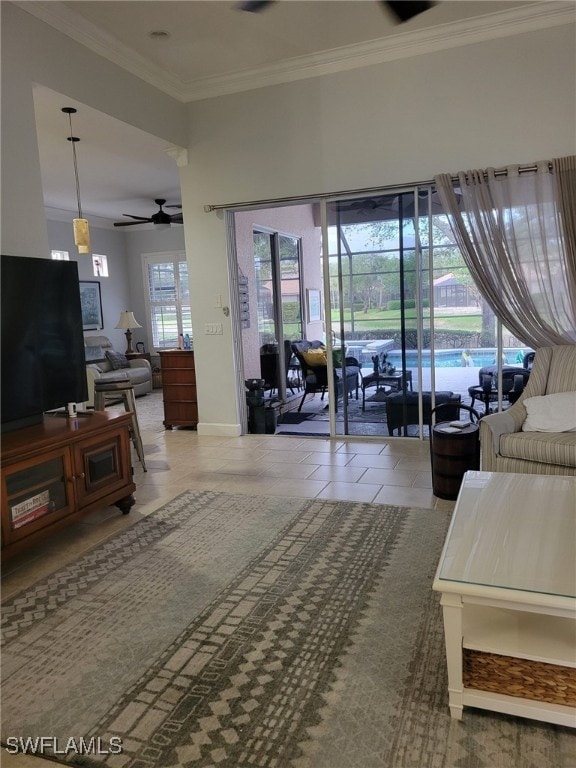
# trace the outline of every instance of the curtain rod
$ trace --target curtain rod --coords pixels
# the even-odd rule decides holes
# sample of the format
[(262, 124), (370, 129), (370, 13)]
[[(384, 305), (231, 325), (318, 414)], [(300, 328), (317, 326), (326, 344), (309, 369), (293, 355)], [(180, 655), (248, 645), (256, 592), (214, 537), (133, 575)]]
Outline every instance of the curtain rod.
[(394, 191), (398, 191), (404, 188), (411, 188), (416, 186), (433, 184), (433, 180), (414, 182), (413, 184), (393, 185), (341, 191), (336, 192), (289, 196), (290, 197), (273, 198), (216, 205), (205, 205), (203, 210), (207, 213), (230, 208), (249, 207), (269, 205), (278, 205), (286, 203), (292, 203), (305, 201), (310, 202), (345, 195), (354, 195), (359, 194), (366, 195), (379, 192)]
[[(406, 184), (354, 189), (328, 193), (321, 193), (306, 195), (297, 195), (289, 197), (283, 197), (214, 205), (208, 204), (203, 206), (206, 213), (233, 208), (239, 208), (271, 206), (300, 202), (313, 202), (329, 198), (361, 194), (366, 195), (391, 191), (399, 192), (404, 188), (409, 189), (414, 187), (435, 185), (432, 179)], [(536, 172), (539, 166), (535, 164), (518, 166), (518, 173)], [(507, 168), (495, 169), (494, 176), (504, 176), (508, 174)], [(452, 175), (452, 183), (459, 183), (458, 175)], [(548, 167), (551, 172), (553, 164), (549, 161)], [(488, 175), (484, 171), (485, 178)]]

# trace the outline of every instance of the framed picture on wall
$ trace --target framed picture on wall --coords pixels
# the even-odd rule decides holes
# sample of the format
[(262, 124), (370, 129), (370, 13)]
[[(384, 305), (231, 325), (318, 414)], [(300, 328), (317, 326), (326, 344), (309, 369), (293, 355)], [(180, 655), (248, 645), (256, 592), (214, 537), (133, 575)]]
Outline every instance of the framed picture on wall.
[(83, 330), (99, 330), (103, 329), (103, 321), (100, 284), (98, 281), (79, 281)]
[(307, 302), (308, 322), (314, 322), (322, 320), (321, 305), (321, 291), (317, 289), (307, 289)]

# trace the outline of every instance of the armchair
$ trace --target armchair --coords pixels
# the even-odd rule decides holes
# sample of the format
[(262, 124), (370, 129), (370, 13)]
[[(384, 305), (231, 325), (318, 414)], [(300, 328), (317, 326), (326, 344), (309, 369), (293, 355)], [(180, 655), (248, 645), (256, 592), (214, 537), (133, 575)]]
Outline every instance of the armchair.
[[(127, 359), (123, 361), (124, 356), (115, 352), (109, 339), (104, 336), (85, 336), (86, 370), (89, 398), (87, 402), (89, 406), (94, 406), (94, 385), (96, 381), (104, 381), (117, 377), (119, 373), (123, 374), (130, 382), (133, 387), (135, 396), (140, 396), (152, 391), (152, 371), (150, 363), (145, 359)], [(114, 354), (120, 358), (120, 362), (113, 366)]]
[[(322, 400), (328, 385), (328, 372), (326, 352), (324, 344), (319, 341), (300, 340), (292, 343), (292, 350), (301, 365), (304, 393), (297, 410), (300, 411), (308, 394), (314, 394), (320, 391)], [(357, 400), (358, 394), (360, 364), (355, 357), (345, 357), (344, 366), (335, 364), (332, 372), (337, 399), (346, 394), (346, 398), (355, 392)]]
[(486, 471), (493, 471), (538, 474), (576, 475), (576, 432), (555, 432), (523, 431), (522, 427), (527, 417), (527, 411), (523, 401), (529, 398), (559, 393), (576, 391), (576, 345), (560, 345), (540, 348), (536, 352), (530, 377), (519, 399), (507, 410), (484, 417), (480, 422), (481, 468)]

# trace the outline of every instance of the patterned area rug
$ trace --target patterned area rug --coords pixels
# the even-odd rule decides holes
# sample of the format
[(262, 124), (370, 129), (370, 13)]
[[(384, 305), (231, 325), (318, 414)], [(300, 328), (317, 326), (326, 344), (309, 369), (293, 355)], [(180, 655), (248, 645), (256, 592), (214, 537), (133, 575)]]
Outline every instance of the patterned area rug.
[(438, 597), (430, 588), (448, 523), (446, 513), (381, 505), (247, 496), (188, 491), (132, 527), (6, 603), (3, 612), (3, 743), (12, 745), (14, 737), (48, 737), (41, 751), (60, 762), (114, 768), (249, 768), (547, 768), (576, 765), (573, 734), (566, 729), (467, 709), (462, 722), (451, 721), (448, 713), (442, 625)]

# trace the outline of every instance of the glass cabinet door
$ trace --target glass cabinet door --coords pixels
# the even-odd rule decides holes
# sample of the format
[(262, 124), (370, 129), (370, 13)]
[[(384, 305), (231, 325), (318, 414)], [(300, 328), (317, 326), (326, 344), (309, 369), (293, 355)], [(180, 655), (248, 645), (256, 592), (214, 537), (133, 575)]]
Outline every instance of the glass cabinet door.
[(4, 491), (6, 497), (3, 501), (8, 512), (4, 522), (8, 529), (3, 532), (8, 541), (27, 535), (33, 530), (48, 524), (46, 518), (58, 519), (70, 513), (73, 508), (72, 490), (70, 484), (72, 475), (68, 451), (63, 451), (37, 459), (35, 463), (27, 461), (6, 470)]

